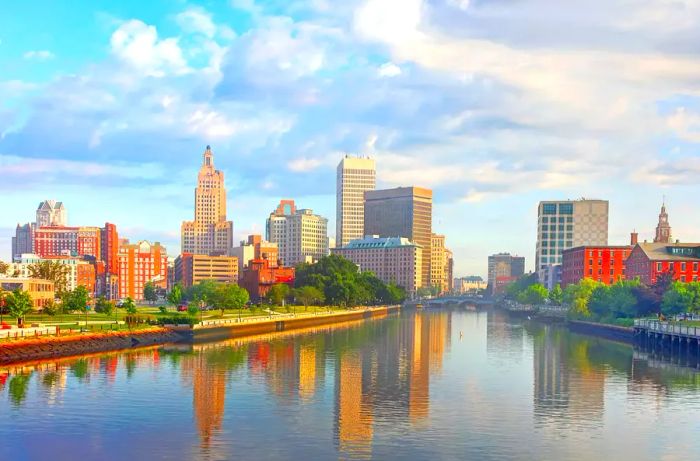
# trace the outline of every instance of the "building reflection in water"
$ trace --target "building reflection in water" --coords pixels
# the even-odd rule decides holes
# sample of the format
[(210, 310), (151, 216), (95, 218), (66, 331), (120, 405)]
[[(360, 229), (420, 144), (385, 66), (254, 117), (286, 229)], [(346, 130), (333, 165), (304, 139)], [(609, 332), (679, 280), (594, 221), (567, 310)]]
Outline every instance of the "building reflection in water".
[(354, 351), (342, 353), (336, 366), (336, 439), (339, 451), (354, 458), (370, 458), (373, 433), (373, 411), (366, 392), (366, 380), (363, 380), (363, 359), (360, 353)]

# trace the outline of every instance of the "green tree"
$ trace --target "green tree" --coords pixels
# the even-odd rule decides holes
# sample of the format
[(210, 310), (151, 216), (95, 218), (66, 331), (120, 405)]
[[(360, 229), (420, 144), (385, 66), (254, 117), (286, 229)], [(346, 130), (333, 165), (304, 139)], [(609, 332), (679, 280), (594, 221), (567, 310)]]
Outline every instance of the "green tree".
[(274, 305), (281, 305), (284, 300), (289, 296), (290, 292), (289, 285), (282, 283), (278, 283), (271, 286), (265, 297), (267, 301)]
[(42, 308), (42, 313), (53, 317), (54, 316), (59, 312), (59, 307), (55, 301), (54, 299), (49, 299), (44, 305)]
[(0, 261), (0, 275), (5, 275), (9, 269), (10, 265), (2, 261)]
[(180, 283), (176, 283), (172, 288), (170, 292), (168, 293), (167, 298), (168, 301), (171, 305), (176, 306), (180, 304), (183, 298), (183, 288)]
[(145, 300), (153, 304), (158, 300), (156, 285), (151, 281), (147, 281), (144, 285), (143, 295)]
[(97, 298), (95, 305), (95, 312), (101, 313), (107, 316), (109, 316), (114, 312), (115, 306), (114, 302), (107, 299), (103, 296)]
[(68, 279), (70, 273), (70, 269), (67, 265), (57, 261), (40, 261), (27, 267), (31, 278), (43, 279), (53, 281), (56, 293), (62, 293), (67, 289)]
[(557, 305), (561, 305), (563, 298), (563, 291), (561, 288), (560, 284), (556, 284), (553, 288), (549, 293), (549, 299), (552, 304)]
[(207, 305), (214, 299), (217, 287), (217, 283), (212, 280), (203, 280), (196, 284), (191, 287), (188, 291), (187, 298), (191, 301), (201, 302)]
[(673, 315), (686, 312), (696, 312), (700, 311), (700, 282), (695, 282), (685, 283), (677, 281), (671, 284), (669, 288), (664, 294), (661, 305), (661, 310), (664, 315)]
[(131, 315), (135, 315), (137, 313), (137, 309), (136, 305), (134, 301), (131, 297), (127, 297), (122, 303), (121, 307), (125, 310), (127, 314)]
[(517, 301), (524, 304), (530, 304), (532, 305), (543, 304), (549, 293), (548, 291), (542, 284), (538, 283), (528, 286), (525, 290), (518, 294)]
[(188, 304), (187, 311), (188, 315), (192, 317), (196, 317), (196, 315), (201, 312), (200, 311), (199, 302), (197, 301), (192, 301)]
[(89, 291), (83, 286), (79, 286), (72, 291), (63, 293), (62, 296), (64, 311), (73, 312), (77, 311), (83, 313), (88, 310), (90, 299)]
[(26, 314), (31, 311), (33, 306), (32, 299), (29, 293), (18, 288), (11, 293), (6, 299), (7, 306), (11, 315), (19, 319), (23, 319)]
[(239, 319), (241, 314), (242, 309), (249, 300), (249, 292), (236, 284), (223, 283), (218, 285), (215, 296), (215, 304), (221, 311), (222, 317), (226, 309), (239, 309)]
[(379, 294), (379, 299), (382, 303), (389, 304), (399, 304), (403, 302), (406, 298), (406, 292), (403, 288), (398, 286), (393, 283), (388, 283), (390, 284), (385, 284)]
[(513, 300), (517, 300), (518, 295), (526, 290), (530, 286), (539, 283), (538, 278), (536, 273), (531, 273), (529, 274), (525, 274), (521, 276), (516, 280), (507, 285), (504, 290), (505, 298)]
[(596, 319), (610, 322), (618, 318), (629, 318), (635, 316), (637, 300), (633, 292), (633, 288), (637, 282), (619, 281), (612, 285), (605, 285), (601, 284), (594, 288), (588, 302), (589, 311)]
[(305, 286), (294, 289), (293, 295), (296, 300), (301, 303), (305, 311), (307, 310), (307, 306), (323, 302), (324, 298), (323, 292), (317, 288), (313, 286)]
[(421, 287), (416, 290), (416, 296), (420, 298), (426, 298), (431, 296), (432, 295), (432, 291), (430, 287)]
[(587, 317), (591, 315), (588, 307), (588, 303), (593, 291), (601, 283), (589, 278), (584, 278), (577, 284), (570, 284), (564, 289), (563, 296), (564, 303), (568, 305), (571, 313), (577, 316)]

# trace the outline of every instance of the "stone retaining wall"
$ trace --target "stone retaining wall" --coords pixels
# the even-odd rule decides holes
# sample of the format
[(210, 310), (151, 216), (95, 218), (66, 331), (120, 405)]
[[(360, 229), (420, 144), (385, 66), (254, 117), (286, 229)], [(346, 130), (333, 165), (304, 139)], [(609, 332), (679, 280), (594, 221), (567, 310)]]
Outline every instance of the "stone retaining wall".
[(165, 328), (152, 328), (152, 329), (130, 332), (90, 333), (60, 337), (48, 337), (36, 339), (30, 339), (0, 344), (0, 364), (4, 364), (93, 353), (137, 347), (176, 341), (181, 338), (175, 333)]

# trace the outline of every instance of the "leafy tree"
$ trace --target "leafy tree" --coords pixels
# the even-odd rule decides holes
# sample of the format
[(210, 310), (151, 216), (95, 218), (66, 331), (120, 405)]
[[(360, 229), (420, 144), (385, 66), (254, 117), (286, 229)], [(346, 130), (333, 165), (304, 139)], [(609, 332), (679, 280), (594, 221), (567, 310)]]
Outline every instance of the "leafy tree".
[(204, 280), (194, 285), (188, 290), (187, 297), (190, 301), (202, 302), (208, 304), (214, 299), (217, 287), (217, 283), (212, 280)]
[(176, 283), (172, 288), (170, 292), (167, 296), (167, 299), (169, 303), (175, 306), (180, 304), (183, 298), (183, 288), (180, 283)]
[(691, 313), (700, 311), (700, 282), (694, 282), (686, 283), (675, 281), (664, 294), (661, 306), (661, 312), (665, 315), (673, 315), (685, 312)]
[(56, 315), (59, 311), (59, 307), (53, 299), (49, 299), (44, 305), (42, 308), (42, 313), (46, 314), (47, 315), (52, 316)]
[(540, 283), (536, 283), (527, 287), (525, 290), (518, 294), (517, 298), (518, 302), (525, 304), (532, 304), (530, 305), (542, 304), (547, 298), (549, 294), (548, 290)]
[(635, 317), (637, 301), (632, 289), (639, 282), (631, 281), (619, 281), (612, 285), (605, 285), (601, 284), (594, 288), (590, 296), (588, 303), (589, 311), (595, 318), (605, 320), (611, 321), (618, 318), (628, 318)]
[(553, 288), (549, 293), (549, 299), (552, 304), (557, 305), (561, 305), (563, 298), (563, 291), (561, 288), (560, 284), (556, 284)]
[(406, 292), (403, 288), (398, 286), (393, 283), (390, 283), (383, 286), (379, 293), (379, 299), (382, 303), (389, 304), (399, 304), (403, 302), (406, 298)]
[(563, 293), (563, 301), (570, 306), (569, 309), (573, 314), (585, 317), (590, 316), (590, 312), (588, 307), (588, 303), (593, 291), (601, 283), (589, 278), (584, 278), (577, 284), (567, 285)]
[(432, 291), (430, 287), (421, 287), (416, 290), (416, 296), (420, 298), (426, 298), (432, 296)]
[(71, 312), (78, 311), (83, 313), (87, 311), (89, 306), (90, 296), (88, 290), (83, 286), (79, 286), (72, 291), (63, 293), (62, 297), (63, 309), (66, 311)]
[(222, 283), (217, 286), (214, 299), (216, 305), (221, 311), (222, 317), (226, 309), (239, 309), (239, 315), (241, 310), (249, 300), (249, 293), (243, 288), (235, 284), (226, 283)]
[(153, 304), (158, 300), (157, 290), (155, 284), (151, 281), (147, 281), (144, 285), (144, 290), (143, 295), (145, 300)]
[(267, 301), (274, 305), (281, 305), (283, 301), (288, 297), (290, 293), (290, 289), (288, 285), (283, 283), (279, 283), (271, 286), (265, 297)]
[(517, 300), (518, 295), (526, 290), (530, 286), (538, 283), (538, 277), (536, 273), (531, 273), (529, 274), (525, 274), (521, 276), (515, 281), (509, 284), (505, 288), (505, 298), (513, 300)]
[(192, 316), (190, 317), (195, 317), (200, 311), (199, 303), (197, 301), (193, 301), (188, 304), (187, 311), (188, 315)]
[(137, 309), (136, 305), (134, 301), (131, 297), (127, 297), (122, 303), (121, 307), (125, 310), (127, 314), (131, 315), (135, 315), (137, 313)]
[(6, 274), (9, 269), (9, 264), (2, 261), (0, 261), (0, 274)]
[(24, 317), (32, 309), (33, 305), (31, 297), (29, 293), (18, 288), (11, 293), (6, 299), (7, 306), (11, 315), (19, 319)]
[(40, 261), (27, 267), (31, 278), (45, 279), (53, 282), (57, 293), (63, 292), (67, 289), (68, 279), (70, 272), (70, 268), (66, 265), (58, 261)]
[(317, 288), (313, 286), (305, 286), (297, 288), (293, 291), (295, 299), (301, 303), (304, 307), (306, 312), (308, 304), (309, 305), (315, 304), (323, 302), (324, 298), (323, 292)]
[(162, 305), (158, 306), (159, 311), (163, 314), (166, 314), (167, 312), (167, 306), (165, 305)]
[(95, 311), (104, 315), (109, 316), (114, 312), (115, 306), (114, 302), (107, 299), (103, 296), (101, 296), (96, 300), (95, 307)]

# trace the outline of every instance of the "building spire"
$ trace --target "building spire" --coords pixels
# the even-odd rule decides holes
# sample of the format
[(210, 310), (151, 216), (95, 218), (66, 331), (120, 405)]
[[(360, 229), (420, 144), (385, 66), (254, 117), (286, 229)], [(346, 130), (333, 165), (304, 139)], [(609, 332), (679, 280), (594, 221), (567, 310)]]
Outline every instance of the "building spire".
[(205, 151), (203, 155), (203, 166), (209, 166), (213, 167), (213, 153), (212, 153), (210, 145), (207, 145)]
[(665, 195), (663, 199), (655, 236), (654, 241), (656, 243), (669, 243), (672, 241), (671, 232), (671, 227), (668, 220), (668, 216), (665, 205)]

